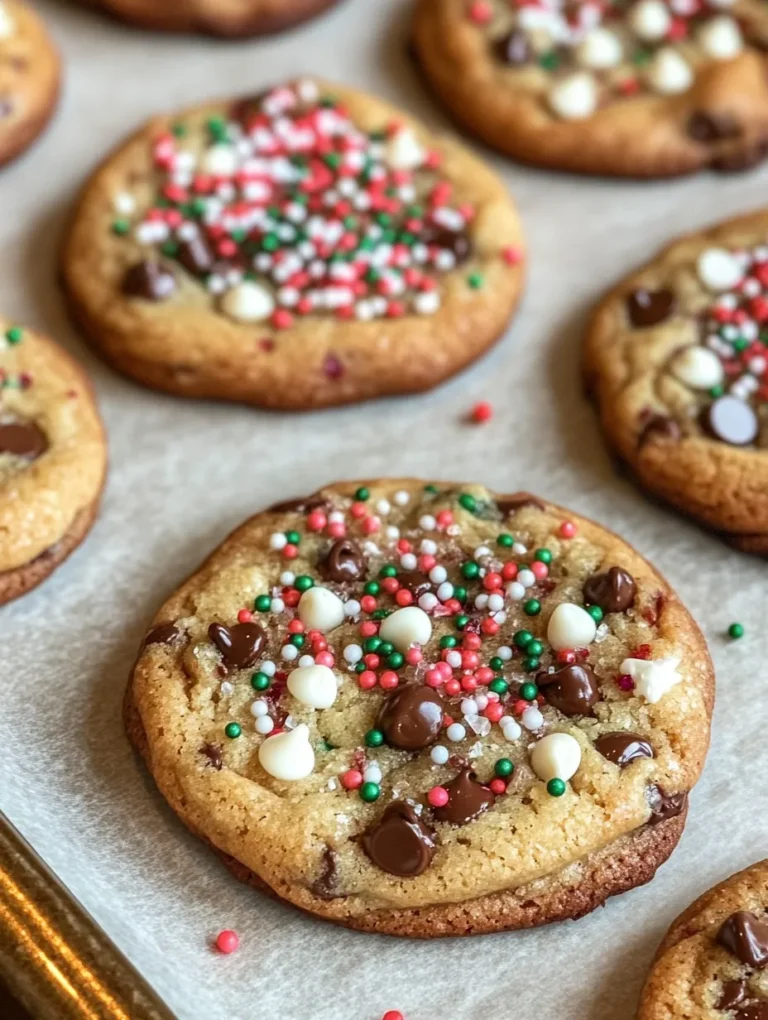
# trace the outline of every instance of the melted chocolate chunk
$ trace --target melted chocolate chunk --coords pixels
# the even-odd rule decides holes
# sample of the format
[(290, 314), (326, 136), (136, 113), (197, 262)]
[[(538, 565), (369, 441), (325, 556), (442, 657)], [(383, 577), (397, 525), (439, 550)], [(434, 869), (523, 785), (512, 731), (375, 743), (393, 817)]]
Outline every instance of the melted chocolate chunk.
[(634, 761), (643, 758), (654, 758), (653, 746), (645, 738), (630, 732), (614, 732), (605, 734), (596, 739), (594, 745), (597, 751), (607, 759), (621, 768), (624, 768)]
[(307, 512), (316, 509), (330, 509), (330, 504), (321, 496), (315, 494), (308, 496), (279, 502), (272, 505), (268, 508), (267, 512), (274, 513)]
[(386, 872), (401, 877), (415, 877), (424, 872), (431, 862), (435, 851), (434, 833), (419, 817), (410, 805), (402, 801), (395, 801), (387, 807), (381, 818), (368, 829), (363, 836), (362, 843), (365, 852), (377, 867)]
[(674, 312), (676, 305), (675, 295), (668, 289), (650, 291), (644, 288), (638, 288), (627, 297), (626, 304), (627, 313), (632, 326), (636, 328), (647, 328), (655, 325), (667, 319)]
[(127, 296), (157, 302), (167, 299), (176, 289), (176, 280), (173, 272), (159, 262), (146, 260), (135, 264), (126, 271), (122, 283), (122, 292)]
[(592, 715), (592, 706), (601, 699), (596, 677), (590, 666), (576, 664), (567, 666), (553, 673), (540, 673), (536, 678), (548, 703), (567, 716)]
[(194, 276), (201, 277), (210, 273), (215, 261), (214, 255), (205, 238), (199, 235), (180, 243), (177, 256), (179, 263)]
[(638, 437), (638, 446), (642, 447), (648, 442), (654, 440), (677, 442), (682, 438), (682, 431), (678, 422), (672, 417), (653, 413), (648, 419)]
[(716, 935), (716, 941), (742, 963), (760, 970), (768, 964), (768, 921), (758, 918), (753, 912), (739, 911), (731, 915), (723, 924)]
[(606, 613), (626, 612), (634, 604), (636, 593), (636, 584), (631, 574), (619, 567), (613, 565), (607, 572), (591, 576), (586, 582), (583, 590), (586, 601), (590, 604), (597, 605)]
[(16, 421), (14, 422), (0, 423), (0, 454), (6, 453), (32, 461), (40, 457), (48, 447), (47, 437), (34, 423)]
[(705, 143), (736, 137), (741, 133), (741, 128), (738, 122), (731, 114), (724, 112), (713, 112), (695, 111), (688, 122), (687, 133), (693, 140)]
[(768, 1020), (768, 1000), (757, 1001), (752, 1002), (737, 1009), (734, 1015), (734, 1020)]
[(345, 538), (336, 541), (332, 544), (326, 556), (319, 565), (323, 578), (339, 583), (352, 582), (363, 578), (366, 573), (366, 561), (362, 549), (353, 539)]
[(403, 571), (397, 574), (397, 579), (401, 585), (413, 595), (414, 601), (418, 601), (421, 596), (431, 590), (432, 585), (428, 576), (420, 571), (414, 570), (412, 571)]
[(325, 901), (336, 899), (344, 895), (338, 891), (338, 870), (336, 854), (332, 847), (326, 845), (322, 859), (322, 866), (320, 874), (311, 887), (311, 891), (319, 898)]
[(524, 507), (532, 506), (543, 511), (546, 510), (546, 505), (537, 496), (525, 491), (515, 493), (504, 496), (497, 501), (497, 507), (502, 516), (505, 517)]
[(434, 815), (437, 820), (459, 826), (465, 825), (476, 818), (495, 803), (494, 795), (487, 787), (476, 781), (475, 773), (468, 768), (463, 770), (445, 786), (450, 798), (445, 806), (434, 809)]
[(208, 760), (208, 764), (218, 771), (222, 768), (222, 748), (211, 743), (207, 743), (200, 749), (200, 753), (204, 755)]
[(652, 813), (647, 824), (654, 825), (680, 815), (687, 808), (688, 793), (684, 792), (673, 794), (666, 794), (661, 787), (655, 785), (648, 788), (647, 794)]
[(258, 657), (265, 640), (265, 633), (261, 626), (255, 623), (239, 623), (229, 627), (214, 622), (208, 629), (209, 638), (221, 653), (224, 664), (229, 670), (244, 669), (254, 665)]
[(457, 265), (466, 261), (472, 253), (472, 243), (468, 234), (462, 231), (455, 231), (447, 228), (431, 225), (427, 225), (423, 231), (423, 242), (428, 245), (434, 245), (442, 249), (446, 249), (453, 254)]
[(712, 437), (730, 445), (743, 446), (752, 444), (757, 438), (759, 431), (759, 424), (757, 414), (747, 402), (736, 397), (725, 395), (717, 399), (705, 409), (701, 418), (702, 426)]
[(445, 705), (439, 694), (430, 687), (412, 684), (399, 688), (390, 694), (380, 710), (377, 722), (378, 728), (382, 730), (387, 744), (393, 747), (411, 751), (422, 749), (434, 743), (441, 731)]
[(513, 30), (495, 43), (495, 49), (497, 56), (505, 63), (512, 66), (519, 66), (527, 63), (532, 60), (534, 55), (525, 32), (518, 30)]
[(720, 998), (717, 1003), (716, 1008), (725, 1011), (731, 1009), (740, 1004), (745, 1000), (747, 993), (747, 984), (745, 980), (733, 980), (725, 983), (724, 982)]
[(154, 644), (172, 645), (179, 639), (181, 633), (173, 622), (156, 625), (146, 636), (144, 642), (144, 647)]

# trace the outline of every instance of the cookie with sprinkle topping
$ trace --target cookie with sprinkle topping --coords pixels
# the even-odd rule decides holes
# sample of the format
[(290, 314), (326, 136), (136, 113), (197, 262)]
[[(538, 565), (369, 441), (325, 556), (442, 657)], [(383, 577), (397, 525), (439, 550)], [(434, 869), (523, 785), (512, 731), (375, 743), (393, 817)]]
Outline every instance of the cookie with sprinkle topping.
[(607, 440), (644, 486), (745, 550), (768, 556), (768, 214), (760, 211), (677, 240), (643, 268), (622, 281), (602, 302), (593, 317), (586, 341), (585, 366), (587, 385), (597, 404)]
[(0, 317), (0, 605), (20, 596), (41, 583), (84, 539), (96, 516), (106, 470), (106, 441), (90, 385), (81, 368), (53, 341)]
[(626, 543), (602, 527), (525, 493), (500, 497), (482, 487), (400, 480), (340, 484), (258, 514), (232, 535), (161, 609), (151, 625), (128, 688), (125, 723), (164, 796), (186, 824), (212, 844), (239, 877), (317, 915), (363, 930), (428, 937), (517, 928), (583, 915), (613, 894), (647, 882), (683, 833), (688, 793), (699, 777), (708, 744), (715, 681), (706, 646), (696, 625), (662, 577)]
[(752, 167), (768, 154), (768, 80), (765, 54), (768, 37), (768, 9), (760, 0), (439, 0), (418, 0), (413, 35), (417, 59), (430, 83), (458, 121), (493, 146), (524, 162), (582, 173), (638, 177), (661, 177), (688, 173), (709, 167), (727, 172)]
[(501, 181), (456, 142), (434, 136), (408, 116), (369, 96), (306, 79), (228, 104), (216, 104), (152, 122), (106, 162), (85, 188), (63, 251), (63, 275), (72, 310), (91, 341), (116, 367), (153, 387), (184, 395), (242, 401), (264, 406), (303, 409), (431, 388), (477, 358), (503, 334), (517, 305), (523, 278), (521, 233), (517, 215)]
[(0, 0), (0, 165), (10, 161), (28, 148), (46, 127), (55, 109), (59, 93), (60, 65), (57, 51), (42, 21), (32, 8), (19, 0)]
[(81, 0), (86, 4), (97, 7), (114, 16), (139, 27), (154, 30), (180, 32), (195, 32), (224, 37), (242, 37), (280, 32), (310, 19), (335, 6), (340, 0)]
[(702, 896), (674, 922), (661, 945), (644, 991), (637, 1020), (768, 1020), (768, 861), (762, 861), (731, 877)]

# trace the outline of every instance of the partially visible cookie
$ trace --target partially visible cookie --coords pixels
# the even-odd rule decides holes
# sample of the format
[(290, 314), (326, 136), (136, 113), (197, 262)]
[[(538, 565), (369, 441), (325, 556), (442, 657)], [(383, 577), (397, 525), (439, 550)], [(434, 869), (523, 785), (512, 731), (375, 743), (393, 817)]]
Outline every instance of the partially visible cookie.
[(310, 80), (285, 84), (259, 96), (205, 106), (151, 122), (105, 162), (83, 191), (62, 255), (63, 279), (72, 310), (93, 345), (118, 368), (150, 386), (182, 395), (241, 401), (272, 407), (303, 409), (431, 388), (475, 359), (503, 334), (516, 306), (523, 284), (521, 226), (504, 184), (472, 154), (453, 141), (437, 137), (407, 115), (370, 96)]
[(768, 1020), (768, 864), (766, 860), (736, 874), (702, 896), (674, 922), (661, 946), (643, 993), (638, 1020)]
[(336, 4), (340, 0), (82, 0), (88, 4), (98, 7), (115, 16), (141, 27), (155, 30), (185, 32), (198, 32), (221, 36), (239, 37), (279, 32), (318, 15)]
[(768, 213), (759, 211), (678, 240), (612, 290), (595, 312), (586, 340), (585, 370), (588, 389), (597, 403), (606, 439), (645, 487), (725, 536), (743, 550), (768, 555)]
[(410, 480), (334, 484), (312, 496), (259, 513), (234, 533), (157, 613), (140, 652), (126, 698), (126, 726), (166, 799), (189, 827), (212, 845), (239, 877), (319, 916), (365, 931), (425, 937), (514, 929), (584, 915), (611, 896), (650, 880), (681, 838), (690, 791), (706, 755), (715, 685), (704, 638), (669, 586), (631, 547), (608, 531), (524, 492), (502, 497), (480, 487)]
[(439, 97), (461, 123), (490, 144), (522, 161), (575, 172), (647, 177), (678, 175), (708, 167), (737, 171), (756, 164), (768, 153), (768, 84), (765, 45), (768, 34), (768, 8), (759, 0), (589, 0), (573, 3), (560, 0), (418, 0), (413, 35), (418, 61)]
[(0, 165), (9, 161), (26, 149), (38, 136), (46, 126), (55, 108), (59, 90), (60, 67), (58, 54), (39, 16), (22, 0), (0, 0)]
[(82, 541), (95, 519), (106, 470), (106, 446), (104, 433), (89, 382), (81, 369), (55, 342), (0, 318), (0, 605), (22, 595), (43, 581)]

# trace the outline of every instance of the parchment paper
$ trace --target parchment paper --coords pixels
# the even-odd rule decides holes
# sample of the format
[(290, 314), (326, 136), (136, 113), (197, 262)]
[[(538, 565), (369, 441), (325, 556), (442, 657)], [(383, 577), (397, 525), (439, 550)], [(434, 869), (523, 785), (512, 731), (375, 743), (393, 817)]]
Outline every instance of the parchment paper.
[[(95, 380), (111, 441), (111, 475), (101, 518), (84, 548), (41, 589), (0, 612), (0, 806), (182, 1019), (378, 1020), (387, 1009), (400, 1009), (408, 1020), (630, 1020), (655, 947), (670, 922), (700, 891), (768, 853), (766, 565), (729, 549), (668, 509), (655, 506), (613, 471), (578, 379), (578, 348), (586, 311), (605, 286), (651, 254), (668, 237), (768, 201), (768, 167), (743, 177), (709, 177), (654, 184), (585, 180), (520, 168), (486, 152), (508, 183), (522, 209), (531, 249), (530, 285), (521, 315), (501, 345), (466, 373), (429, 395), (301, 416), (190, 402), (151, 393), (114, 374), (87, 352), (66, 319), (55, 281), (55, 252), (76, 187), (112, 146), (153, 112), (265, 85), (296, 73), (315, 72), (378, 92), (441, 127), (449, 126), (408, 63), (404, 43), (410, 0), (351, 0), (323, 20), (290, 35), (261, 42), (229, 43), (142, 34), (52, 0), (39, 2), (66, 56), (67, 84), (60, 114), (42, 144), (0, 176), (0, 305), (7, 315), (49, 332), (85, 361)], [(501, 491), (529, 488), (602, 521), (625, 536), (666, 572), (708, 635), (718, 668), (719, 687), (712, 751), (680, 847), (650, 886), (628, 893), (581, 921), (524, 933), (417, 943), (347, 932), (280, 906), (238, 884), (171, 814), (134, 758), (123, 734), (120, 709), (126, 677), (146, 623), (160, 602), (236, 524), (271, 501), (301, 494), (338, 477), (409, 474), (485, 482)], [(210, 938), (224, 926), (239, 931), (243, 948), (227, 959), (210, 952)], [(460, 418), (476, 399), (492, 400), (497, 415), (487, 427), (468, 427)], [(737, 644), (722, 636), (732, 619), (744, 622), (748, 634)]]

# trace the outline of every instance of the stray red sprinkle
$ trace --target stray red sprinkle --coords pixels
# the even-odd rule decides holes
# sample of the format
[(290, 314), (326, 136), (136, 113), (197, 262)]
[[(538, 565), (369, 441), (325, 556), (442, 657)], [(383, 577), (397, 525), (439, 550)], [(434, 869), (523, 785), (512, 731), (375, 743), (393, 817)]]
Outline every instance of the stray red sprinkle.
[(216, 948), (223, 954), (228, 955), (236, 951), (239, 947), (239, 937), (235, 931), (231, 930), (222, 930), (217, 936), (215, 942)]
[(471, 412), (470, 417), (472, 422), (479, 424), (487, 422), (491, 420), (493, 416), (493, 408), (491, 404), (485, 400), (474, 405)]

